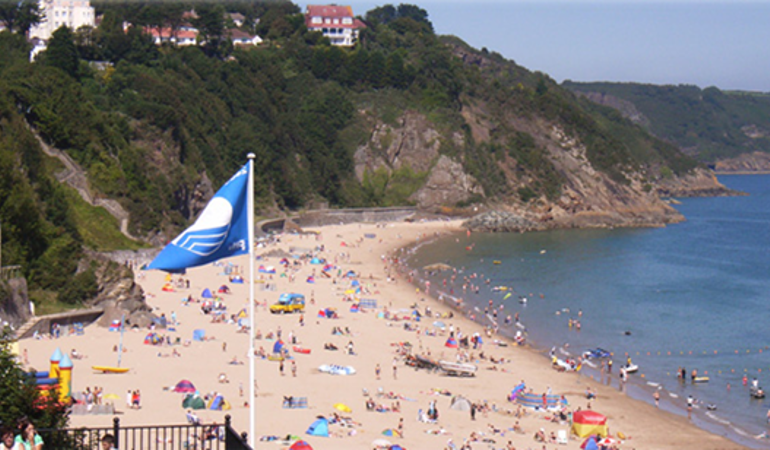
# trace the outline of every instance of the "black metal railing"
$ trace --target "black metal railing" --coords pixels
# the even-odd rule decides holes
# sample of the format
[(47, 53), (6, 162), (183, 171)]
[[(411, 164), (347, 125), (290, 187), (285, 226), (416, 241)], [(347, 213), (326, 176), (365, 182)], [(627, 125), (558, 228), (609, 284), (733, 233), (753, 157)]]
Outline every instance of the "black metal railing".
[(122, 450), (252, 450), (247, 443), (245, 433), (239, 434), (232, 428), (230, 415), (226, 415), (224, 424), (197, 424), (120, 427), (120, 418), (114, 417), (112, 427), (105, 427), (61, 429), (41, 429), (37, 431), (44, 440), (46, 449), (61, 450), (101, 450), (100, 443), (103, 436), (110, 433), (115, 439), (115, 448)]

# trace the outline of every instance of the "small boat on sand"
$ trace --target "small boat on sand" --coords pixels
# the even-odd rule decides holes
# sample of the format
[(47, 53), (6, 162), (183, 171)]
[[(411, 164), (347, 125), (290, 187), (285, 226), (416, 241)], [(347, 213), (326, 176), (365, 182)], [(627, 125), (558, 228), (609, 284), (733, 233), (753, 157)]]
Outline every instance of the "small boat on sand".
[(451, 361), (439, 361), (439, 367), (445, 372), (449, 375), (460, 376), (475, 376), (475, 372), (477, 371), (477, 366), (470, 364), (450, 362)]

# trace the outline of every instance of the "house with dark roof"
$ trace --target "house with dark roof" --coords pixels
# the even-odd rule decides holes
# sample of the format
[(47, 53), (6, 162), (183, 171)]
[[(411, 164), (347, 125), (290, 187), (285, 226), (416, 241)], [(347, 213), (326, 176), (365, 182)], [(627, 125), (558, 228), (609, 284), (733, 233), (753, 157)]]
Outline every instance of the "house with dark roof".
[(311, 31), (320, 31), (323, 35), (329, 39), (332, 45), (343, 46), (353, 46), (357, 42), (359, 34), (359, 30), (365, 28), (365, 24), (354, 16), (352, 10), (352, 6), (324, 5), (308, 5), (305, 20), (307, 28)]

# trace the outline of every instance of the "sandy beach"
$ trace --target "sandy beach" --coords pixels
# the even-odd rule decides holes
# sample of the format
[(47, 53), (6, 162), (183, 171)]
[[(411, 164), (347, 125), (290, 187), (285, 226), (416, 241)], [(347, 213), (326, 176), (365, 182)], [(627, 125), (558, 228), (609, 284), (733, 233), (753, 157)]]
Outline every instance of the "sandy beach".
[[(458, 448), (474, 434), (473, 448), (505, 448), (509, 441), (515, 449), (579, 449), (582, 439), (570, 439), (566, 445), (536, 442), (532, 436), (543, 427), (546, 435), (571, 428), (569, 424), (550, 421), (551, 413), (524, 409), (527, 414), (517, 417), (517, 405), (506, 398), (521, 381), (538, 396), (548, 391), (566, 397), (570, 410), (589, 408), (585, 392), (589, 386), (597, 395), (589, 407), (607, 416), (611, 435), (621, 432), (628, 438), (618, 447), (622, 449), (725, 449), (742, 447), (724, 438), (699, 429), (684, 417), (663, 411), (647, 403), (631, 399), (614, 384), (610, 387), (574, 372), (556, 372), (546, 357), (526, 346), (499, 346), (486, 336), (484, 328), (457, 313), (449, 319), (449, 308), (416, 289), (388, 259), (400, 248), (440, 235), (459, 231), (459, 222), (436, 221), (419, 223), (351, 224), (312, 229), (318, 234), (281, 236), (280, 241), (258, 249), (256, 266), (275, 266), (276, 274), (258, 273), (256, 328), (262, 336), (254, 345), (270, 355), (279, 332), (292, 357), (284, 361), (282, 374), (279, 361), (257, 358), (257, 437), (298, 435), (317, 449), (370, 449), (376, 439), (385, 439), (409, 449), (445, 449), (450, 439)], [(137, 278), (156, 314), (178, 319), (173, 331), (154, 330), (179, 345), (144, 345), (149, 329), (125, 331), (121, 366), (131, 368), (126, 374), (103, 374), (92, 371), (91, 365), (117, 366), (119, 335), (95, 324), (86, 327), (84, 335), (49, 339), (24, 339), (19, 346), (29, 354), (29, 367), (48, 371), (49, 358), (57, 346), (65, 353), (75, 349), (86, 357), (73, 362), (73, 391), (100, 386), (104, 393), (119, 396), (114, 402), (122, 424), (185, 424), (184, 396), (171, 390), (182, 379), (190, 380), (202, 395), (220, 392), (233, 408), (228, 411), (196, 410), (202, 422), (221, 421), (229, 413), (237, 430), (249, 431), (248, 334), (239, 331), (238, 323), (212, 322), (213, 315), (202, 313), (201, 293), (206, 287), (222, 299), (228, 317), (248, 307), (248, 284), (230, 284), (224, 268), (231, 262), (248, 278), (248, 257), (240, 257), (188, 271), (184, 277), (191, 285), (164, 293), (165, 272), (137, 272)], [(430, 355), (432, 359), (455, 361), (458, 351), (465, 351), (478, 367), (475, 377), (452, 377), (407, 366), (400, 352), (408, 341), (413, 354)], [(305, 314), (271, 314), (268, 308), (285, 291), (306, 295)], [(482, 334), (484, 359), (480, 359), (480, 350), (459, 350), (445, 347), (450, 328), (465, 335)], [(351, 426), (330, 424), (331, 437), (310, 436), (304, 433), (318, 415), (350, 417)], [(377, 308), (351, 313), (350, 291), (352, 279), (341, 276), (353, 270), (362, 288), (361, 298), (377, 300)], [(327, 278), (321, 272), (323, 265), (310, 264), (309, 260), (281, 266), (282, 254), (310, 253), (336, 266)], [(113, 415), (72, 415), (71, 426), (111, 426)], [(450, 409), (451, 398), (458, 395), (484, 406), (472, 421), (470, 412)], [(331, 375), (317, 371), (324, 363), (355, 367), (355, 375)], [(414, 320), (389, 320), (378, 316), (410, 317), (415, 303), (422, 314), (427, 306), (437, 318)], [(435, 424), (417, 420), (420, 410), (426, 412), (433, 401), (439, 414)], [(126, 404), (126, 391), (141, 391), (141, 409), (129, 409)], [(283, 407), (284, 397), (307, 398), (307, 407), (292, 409)], [(402, 418), (404, 437), (385, 437), (382, 430), (397, 429)], [(318, 317), (318, 310), (336, 308), (339, 318)], [(367, 398), (389, 412), (366, 411)], [(206, 341), (193, 341), (193, 330), (205, 329)], [(274, 442), (259, 442), (257, 448), (282, 448)], [(333, 407), (340, 402), (353, 410), (343, 413)], [(432, 325), (438, 319), (448, 326), (442, 331)], [(221, 285), (229, 286), (230, 293), (216, 294)], [(306, 354), (293, 351), (294, 345), (311, 351)], [(333, 344), (338, 350), (325, 350), (325, 344)], [(523, 432), (512, 431), (517, 421)], [(331, 333), (336, 326), (343, 334)], [(184, 302), (190, 295), (196, 302)]]

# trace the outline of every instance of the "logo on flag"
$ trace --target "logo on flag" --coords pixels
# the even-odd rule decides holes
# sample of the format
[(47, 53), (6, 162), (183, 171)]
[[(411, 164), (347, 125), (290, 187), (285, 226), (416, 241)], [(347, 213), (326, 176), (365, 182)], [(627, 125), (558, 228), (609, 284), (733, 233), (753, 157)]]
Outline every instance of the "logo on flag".
[(250, 167), (249, 162), (233, 175), (212, 198), (194, 224), (169, 243), (153, 261), (148, 265), (148, 269), (157, 269), (169, 271), (178, 271), (206, 264), (227, 257), (248, 253), (249, 247), (249, 217), (252, 209), (248, 202), (248, 196)]

